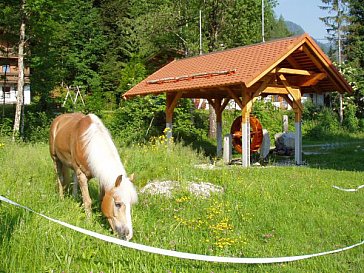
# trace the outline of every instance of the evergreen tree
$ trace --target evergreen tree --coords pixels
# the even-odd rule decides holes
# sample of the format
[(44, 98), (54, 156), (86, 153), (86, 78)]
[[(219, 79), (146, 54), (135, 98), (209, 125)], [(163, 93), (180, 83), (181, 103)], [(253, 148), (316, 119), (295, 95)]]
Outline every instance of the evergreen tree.
[[(345, 35), (346, 20), (347, 12), (347, 4), (346, 0), (321, 0), (325, 5), (319, 7), (322, 9), (327, 11), (333, 15), (320, 18), (328, 27), (327, 31), (329, 35), (328, 40), (332, 42), (334, 41), (336, 52), (336, 56), (330, 56), (337, 60), (338, 64), (341, 65), (342, 61), (342, 47), (343, 43), (342, 42)], [(343, 110), (343, 95), (339, 93), (338, 102), (338, 108), (340, 123), (341, 125), (343, 122), (344, 115)]]
[(335, 45), (335, 55), (329, 56), (336, 60), (337, 60), (338, 64), (342, 62), (342, 50), (343, 40), (345, 39), (345, 35), (347, 23), (347, 12), (348, 14), (347, 1), (345, 0), (321, 0), (324, 5), (319, 7), (329, 13), (329, 15), (325, 17), (320, 17), (320, 20), (324, 22), (327, 27), (328, 34), (327, 38), (331, 43)]
[(270, 30), (270, 37), (275, 38), (277, 38), (288, 37), (292, 35), (286, 26), (285, 21), (282, 15), (281, 15), (277, 21), (273, 24)]
[(350, 76), (350, 81), (354, 82), (354, 92), (355, 90), (354, 98), (354, 102), (357, 107), (357, 116), (362, 119), (364, 118), (364, 49), (364, 6), (361, 0), (349, 0), (349, 13), (348, 20), (349, 22), (347, 30), (347, 38), (345, 44), (345, 54), (347, 57), (346, 74)]

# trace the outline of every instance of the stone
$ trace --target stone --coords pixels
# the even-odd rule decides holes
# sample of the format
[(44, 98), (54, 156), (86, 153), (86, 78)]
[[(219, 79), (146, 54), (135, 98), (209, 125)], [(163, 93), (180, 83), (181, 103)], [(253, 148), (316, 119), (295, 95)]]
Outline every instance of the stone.
[(275, 152), (280, 155), (292, 155), (294, 154), (295, 146), (295, 134), (291, 132), (287, 132), (289, 133), (279, 133), (275, 134)]
[(260, 159), (263, 160), (267, 157), (270, 151), (270, 139), (269, 132), (265, 129), (263, 129), (263, 136), (262, 143), (260, 147)]

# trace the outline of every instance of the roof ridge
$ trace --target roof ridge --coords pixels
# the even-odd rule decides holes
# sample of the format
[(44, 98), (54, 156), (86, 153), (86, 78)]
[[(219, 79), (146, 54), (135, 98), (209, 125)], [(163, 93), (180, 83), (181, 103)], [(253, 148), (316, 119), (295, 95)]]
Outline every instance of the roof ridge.
[(298, 35), (273, 39), (265, 42), (256, 43), (252, 44), (244, 45), (232, 48), (216, 51), (205, 53), (201, 55), (192, 56), (173, 60), (174, 62), (178, 62), (186, 60), (190, 60), (195, 58), (199, 58), (216, 54), (221, 54), (230, 51), (240, 50), (240, 49), (258, 46), (263, 45), (267, 45), (278, 42), (288, 40), (299, 40), (299, 38), (303, 38), (310, 37), (308, 33), (305, 32), (305, 33)]

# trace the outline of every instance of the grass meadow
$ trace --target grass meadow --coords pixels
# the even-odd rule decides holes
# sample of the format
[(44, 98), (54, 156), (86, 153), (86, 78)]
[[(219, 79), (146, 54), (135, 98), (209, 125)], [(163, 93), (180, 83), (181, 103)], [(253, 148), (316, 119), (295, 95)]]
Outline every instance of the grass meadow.
[[(253, 167), (245, 169), (238, 166), (224, 166), (211, 170), (195, 168), (197, 164), (209, 163), (209, 159), (180, 144), (172, 144), (169, 151), (161, 141), (120, 149), (121, 158), (128, 172), (136, 175), (135, 184), (139, 190), (149, 181), (175, 180), (185, 184), (189, 181), (213, 183), (224, 187), (225, 192), (205, 199), (198, 198), (186, 191), (175, 191), (170, 198), (139, 193), (139, 202), (133, 208), (134, 242), (167, 249), (200, 254), (239, 257), (274, 257), (304, 255), (332, 250), (364, 241), (364, 189), (357, 192), (344, 192), (333, 189), (333, 185), (350, 188), (364, 184), (364, 138), (356, 142), (321, 147), (311, 146), (306, 149), (322, 153), (303, 156), (307, 166), (274, 166), (278, 159), (273, 159), (266, 167)], [(339, 253), (296, 262), (261, 265), (229, 264), (202, 262), (160, 256), (129, 249), (101, 241), (65, 228), (29, 212), (3, 202), (0, 205), (0, 272), (174, 272), (330, 272), (364, 272), (364, 245)], [(56, 190), (55, 176), (47, 144), (13, 143), (5, 139), (0, 139), (0, 194), (8, 198), (53, 218), (107, 235), (111, 234), (108, 225), (99, 210), (97, 181), (91, 181), (90, 190), (93, 201), (93, 214), (91, 219), (86, 219), (81, 203), (81, 199), (70, 196), (61, 201)]]

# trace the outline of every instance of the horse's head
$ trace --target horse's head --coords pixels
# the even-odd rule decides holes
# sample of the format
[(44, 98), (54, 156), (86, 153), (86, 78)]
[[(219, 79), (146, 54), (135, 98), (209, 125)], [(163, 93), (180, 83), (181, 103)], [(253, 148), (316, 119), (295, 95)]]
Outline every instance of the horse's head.
[(133, 231), (131, 217), (131, 205), (137, 201), (137, 194), (134, 186), (130, 180), (125, 176), (119, 175), (116, 180), (113, 189), (105, 189), (105, 194), (102, 201), (101, 208), (103, 213), (108, 220), (114, 232), (118, 233), (120, 237), (124, 238), (129, 241), (133, 235)]

